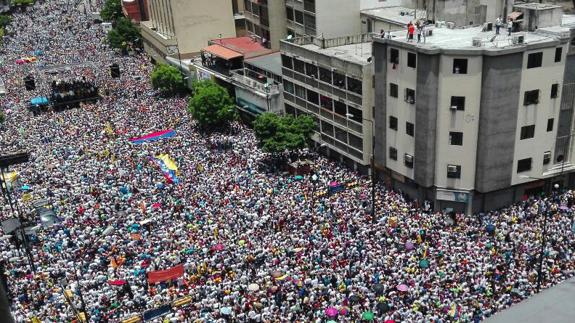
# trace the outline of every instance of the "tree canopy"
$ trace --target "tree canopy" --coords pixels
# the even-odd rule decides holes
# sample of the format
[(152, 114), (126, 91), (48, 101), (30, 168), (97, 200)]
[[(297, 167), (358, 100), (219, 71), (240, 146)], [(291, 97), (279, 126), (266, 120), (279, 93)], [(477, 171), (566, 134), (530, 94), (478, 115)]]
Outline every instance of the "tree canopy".
[(234, 103), (227, 90), (210, 80), (194, 82), (193, 87), (193, 94), (189, 101), (189, 111), (201, 127), (208, 128), (213, 128), (219, 126), (225, 126), (236, 117), (236, 112)]
[(105, 21), (115, 21), (121, 17), (123, 17), (123, 13), (121, 4), (121, 0), (107, 0), (104, 4), (100, 12), (100, 17)]
[(12, 19), (10, 16), (6, 15), (0, 15), (0, 28), (6, 27), (7, 26), (11, 23)]
[(12, 4), (15, 5), (30, 5), (35, 3), (35, 0), (13, 0)]
[(313, 132), (314, 128), (314, 120), (309, 116), (305, 115), (294, 117), (290, 115), (280, 116), (273, 113), (263, 113), (257, 117), (254, 123), (254, 129), (256, 136), (259, 140), (260, 146), (265, 152), (274, 153), (280, 153), (286, 151), (292, 151), (306, 147)]
[(129, 19), (122, 17), (115, 21), (113, 29), (108, 32), (107, 38), (110, 46), (114, 48), (125, 49), (130, 45), (135, 46), (139, 46), (141, 41), (140, 31), (132, 23)]
[(152, 86), (156, 89), (169, 94), (174, 94), (181, 91), (185, 90), (185, 84), (182, 75), (179, 70), (175, 67), (165, 64), (157, 64), (152, 72), (151, 77)]

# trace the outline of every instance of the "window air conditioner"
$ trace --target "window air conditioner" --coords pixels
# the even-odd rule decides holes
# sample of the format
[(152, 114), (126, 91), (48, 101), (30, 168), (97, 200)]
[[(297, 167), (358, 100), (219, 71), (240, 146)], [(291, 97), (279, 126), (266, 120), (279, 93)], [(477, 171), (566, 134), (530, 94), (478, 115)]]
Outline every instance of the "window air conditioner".
[(482, 42), (481, 38), (473, 38), (472, 43), (474, 47), (482, 47)]
[(413, 161), (413, 156), (408, 154), (405, 154), (404, 159), (406, 163), (412, 163)]
[(453, 165), (448, 165), (447, 168), (447, 172), (450, 173), (457, 173), (458, 171), (457, 166)]

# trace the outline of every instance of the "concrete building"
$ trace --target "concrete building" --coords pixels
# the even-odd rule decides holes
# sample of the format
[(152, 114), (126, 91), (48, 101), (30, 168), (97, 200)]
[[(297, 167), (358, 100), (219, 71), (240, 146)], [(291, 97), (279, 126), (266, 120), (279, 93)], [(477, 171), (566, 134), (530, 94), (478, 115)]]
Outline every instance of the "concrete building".
[(460, 28), (434, 28), (432, 34), (421, 43), (406, 41), (405, 31), (392, 33), (392, 37), (375, 39), (373, 46), (375, 69), (375, 149), (376, 165), (388, 183), (415, 198), (433, 201), (436, 209), (450, 209), (467, 212), (492, 209), (507, 205), (525, 196), (548, 190), (556, 183), (571, 187), (575, 185), (575, 158), (572, 138), (574, 126), (573, 109), (575, 94), (575, 65), (574, 36), (575, 20), (567, 17), (562, 21), (548, 19), (548, 26), (540, 25), (538, 31), (496, 35), (492, 32), (484, 32), (482, 27)]
[(240, 38), (217, 39), (210, 41), (207, 47), (203, 48), (201, 57), (190, 60), (191, 80), (212, 79), (221, 85), (226, 87), (236, 102), (236, 106), (243, 116), (250, 119), (264, 112), (283, 113), (284, 109), (282, 91), (281, 58), (279, 52), (268, 49), (251, 37), (238, 37)]
[(366, 173), (372, 156), (373, 68), (371, 61), (371, 35), (359, 35), (329, 39), (308, 36), (281, 42), (283, 86), (284, 90), (285, 113), (294, 115), (307, 114), (313, 117), (316, 123), (316, 132), (312, 138), (320, 148), (324, 146), (330, 156), (339, 159), (350, 166)]
[(324, 38), (332, 38), (351, 35), (356, 35), (360, 34), (361, 28), (361, 23), (359, 14), (360, 8), (360, 0), (285, 0), (287, 23), (287, 34), (297, 38), (304, 35), (318, 36)]
[(427, 10), (417, 9), (417, 10), (401, 6), (393, 6), (391, 7), (382, 7), (363, 10), (361, 12), (362, 33), (372, 33), (370, 32), (379, 33), (383, 29), (385, 32), (401, 30), (405, 30), (409, 22), (414, 23), (418, 20), (426, 21)]
[(165, 61), (165, 56), (180, 57), (196, 56), (210, 39), (230, 37), (234, 37), (236, 33), (232, 8), (232, 2), (228, 0), (194, 0), (193, 4), (186, 0), (148, 0), (150, 20), (141, 22), (141, 30), (144, 41), (144, 49), (154, 61)]
[(277, 50), (279, 49), (279, 42), (286, 37), (286, 7), (284, 1), (280, 0), (244, 0), (244, 15), (246, 18), (246, 27), (248, 34), (257, 38), (265, 47)]

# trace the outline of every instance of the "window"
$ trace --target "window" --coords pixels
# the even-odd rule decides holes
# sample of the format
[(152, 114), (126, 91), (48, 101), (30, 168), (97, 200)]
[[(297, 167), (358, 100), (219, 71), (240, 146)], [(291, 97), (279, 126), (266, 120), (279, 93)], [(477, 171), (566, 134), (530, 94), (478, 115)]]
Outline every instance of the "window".
[(397, 160), (397, 149), (393, 147), (389, 147), (389, 158), (393, 160)]
[(259, 16), (260, 14), (260, 8), (258, 4), (254, 3), (252, 3), (252, 13), (255, 15)]
[(283, 82), (284, 87), (284, 91), (288, 92), (289, 93), (294, 94), (294, 84), (291, 82), (284, 79)]
[(546, 151), (545, 153), (544, 151), (543, 161), (543, 165), (546, 165), (550, 163), (551, 159), (551, 153), (550, 151)]
[(338, 101), (333, 101), (334, 103), (334, 107), (335, 113), (336, 113), (342, 116), (346, 116), (347, 113), (346, 104), (342, 102)]
[(288, 104), (285, 104), (285, 110), (286, 114), (294, 116), (296, 115), (296, 111), (295, 107), (292, 106)]
[(453, 110), (464, 111), (465, 109), (465, 97), (459, 96), (451, 96), (451, 109)]
[(349, 145), (358, 150), (362, 151), (363, 149), (363, 141), (361, 138), (350, 133), (348, 133)]
[(551, 91), (551, 98), (557, 98), (558, 96), (558, 88), (559, 84), (552, 84)]
[(244, 4), (245, 8), (246, 11), (251, 12), (251, 1), (249, 0), (244, 0)]
[(463, 133), (461, 132), (449, 132), (449, 139), (450, 145), (455, 145), (462, 146), (463, 142)]
[(549, 120), (548, 118), (547, 127), (547, 132), (549, 132), (553, 131), (554, 124), (554, 120), (555, 119), (551, 118)]
[(292, 21), (294, 20), (294, 13), (293, 8), (289, 7), (286, 7), (286, 10), (287, 20)]
[(296, 10), (294, 10), (294, 12), (295, 22), (299, 24), (303, 25), (303, 12)]
[(396, 98), (398, 98), (398, 85), (393, 83), (390, 83), (390, 96)]
[(350, 91), (356, 93), (360, 95), (362, 94), (362, 81), (351, 77), (347, 77), (347, 87), (348, 91)]
[(297, 72), (304, 74), (305, 74), (305, 63), (300, 60), (294, 58), (293, 61), (294, 70)]
[(396, 49), (391, 48), (390, 51), (390, 63), (395, 64), (399, 64), (399, 51)]
[(398, 119), (396, 117), (390, 116), (389, 119), (389, 128), (397, 131), (398, 129)]
[(355, 108), (351, 106), (348, 106), (348, 113), (351, 114), (350, 119), (359, 123), (362, 123), (363, 119), (363, 117), (362, 110)]
[(334, 130), (333, 125), (324, 121), (321, 121), (321, 132), (330, 136), (331, 137), (335, 136), (334, 135)]
[(409, 122), (406, 122), (406, 134), (413, 137), (414, 135), (414, 124)]
[(292, 58), (288, 56), (282, 54), (281, 56), (282, 62), (282, 66), (289, 69), (293, 69)]
[(409, 67), (416, 68), (416, 57), (417, 57), (415, 53), (408, 52), (407, 57), (407, 66)]
[(539, 103), (539, 90), (533, 90), (531, 91), (526, 91), (524, 94), (524, 106), (526, 106)]
[(533, 68), (541, 67), (542, 65), (542, 61), (543, 53), (541, 52), (536, 52), (538, 53), (533, 53), (528, 55), (528, 59), (527, 66), (528, 69)]
[(413, 168), (414, 161), (414, 157), (411, 155), (406, 153), (404, 156), (404, 165), (409, 168)]
[(315, 12), (315, 0), (304, 0), (304, 10), (311, 12)]
[(467, 74), (468, 60), (466, 59), (454, 59), (453, 62), (453, 73), (456, 74)]
[(562, 54), (562, 49), (561, 47), (557, 47), (555, 51), (555, 57), (554, 61), (557, 62), (561, 62)]
[(308, 89), (307, 92), (307, 101), (316, 105), (319, 105), (319, 96), (317, 92), (312, 91)]
[(518, 161), (517, 168), (517, 173), (523, 172), (531, 170), (532, 158), (526, 158)]
[(296, 96), (302, 99), (305, 99), (306, 97), (306, 93), (305, 88), (296, 84), (295, 85), (295, 92)]
[(321, 95), (320, 96), (320, 103), (321, 107), (330, 111), (333, 111), (333, 101), (331, 98)]
[(448, 164), (447, 167), (447, 178), (458, 179), (461, 177), (461, 166), (459, 165), (452, 165)]
[(318, 67), (314, 65), (309, 63), (306, 63), (305, 65), (306, 71), (306, 75), (315, 78), (317, 78), (318, 73), (317, 68)]
[(415, 90), (407, 88), (405, 90), (405, 102), (412, 104), (416, 103), (415, 102)]
[(535, 131), (535, 125), (531, 125), (527, 126), (523, 126), (521, 129), (520, 140), (529, 139), (534, 137)]
[(335, 138), (340, 141), (347, 144), (348, 142), (347, 133), (345, 130), (338, 127), (334, 127), (335, 133)]
[(340, 88), (345, 88), (345, 76), (336, 72), (333, 72), (333, 85), (334, 85)]
[(319, 77), (321, 81), (331, 84), (332, 82), (332, 78), (331, 71), (327, 69), (320, 67), (319, 68)]

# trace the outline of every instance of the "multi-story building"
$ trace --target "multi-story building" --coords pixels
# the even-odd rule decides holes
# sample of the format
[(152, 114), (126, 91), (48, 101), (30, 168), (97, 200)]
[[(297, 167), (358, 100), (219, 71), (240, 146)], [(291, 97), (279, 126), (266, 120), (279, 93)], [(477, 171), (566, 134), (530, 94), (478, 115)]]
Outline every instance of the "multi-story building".
[(308, 36), (282, 41), (281, 44), (285, 113), (294, 115), (307, 114), (313, 117), (316, 123), (316, 132), (312, 138), (321, 147), (326, 146), (328, 155), (338, 158), (350, 166), (366, 172), (372, 155), (373, 67), (371, 60), (371, 38), (368, 34), (330, 39)]
[(124, 15), (129, 18), (133, 21), (137, 23), (148, 20), (149, 19), (148, 14), (148, 5), (147, 0), (122, 0), (121, 4)]
[(415, 198), (434, 201), (435, 208), (473, 211), (494, 209), (518, 200), (524, 196), (547, 190), (556, 184), (573, 187), (575, 183), (575, 157), (573, 149), (575, 80), (574, 19), (564, 19), (563, 24), (548, 17), (539, 17), (550, 26), (540, 25), (536, 32), (518, 32), (508, 36), (505, 31), (498, 35), (481, 27), (459, 29), (437, 28), (421, 43), (406, 40), (405, 31), (392, 33), (391, 37), (375, 39), (373, 46), (375, 69), (375, 164), (390, 184)]
[(194, 0), (192, 5), (188, 0), (148, 0), (149, 10), (149, 21), (142, 21), (141, 28), (145, 51), (156, 61), (165, 61), (165, 56), (186, 57), (197, 55), (209, 40), (216, 38), (234, 37), (236, 33), (232, 8), (232, 2), (228, 0)]
[(299, 36), (308, 35), (324, 38), (330, 38), (360, 34), (361, 27), (360, 14), (360, 0), (285, 0), (287, 23), (287, 35), (298, 38)]
[(244, 15), (246, 19), (246, 29), (250, 35), (255, 37), (265, 46), (277, 50), (279, 49), (279, 43), (281, 39), (285, 38), (286, 34), (286, 8), (283, 0), (244, 0)]

